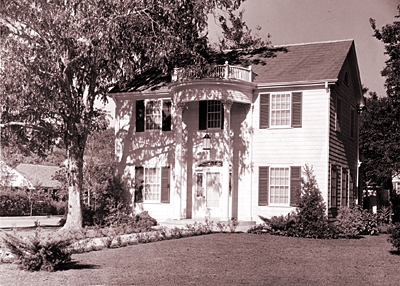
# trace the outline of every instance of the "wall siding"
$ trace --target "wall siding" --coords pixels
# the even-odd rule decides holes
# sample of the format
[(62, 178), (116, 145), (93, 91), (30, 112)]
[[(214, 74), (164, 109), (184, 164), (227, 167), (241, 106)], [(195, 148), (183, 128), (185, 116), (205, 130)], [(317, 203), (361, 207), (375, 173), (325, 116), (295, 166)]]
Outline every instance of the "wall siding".
[[(260, 110), (259, 97), (257, 97), (254, 103), (254, 137), (253, 146), (254, 150), (253, 159), (253, 167), (254, 173), (252, 182), (253, 186), (253, 193), (257, 195), (258, 185), (258, 166), (303, 166), (307, 164), (313, 167), (317, 181), (325, 201), (327, 201), (328, 195), (328, 136), (327, 132), (328, 122), (327, 112), (329, 109), (330, 100), (329, 95), (323, 87), (305, 90), (298, 90), (286, 89), (287, 92), (303, 91), (302, 114), (302, 128), (264, 129), (259, 129), (259, 118)], [(252, 213), (253, 219), (258, 219), (258, 215), (269, 217), (276, 215), (285, 215), (295, 208), (293, 207), (280, 207), (258, 206), (258, 196), (254, 195), (252, 204), (253, 206)], [(273, 92), (273, 90), (260, 90), (257, 92)]]
[[(355, 90), (357, 87), (354, 82), (353, 70), (349, 57), (345, 62), (342, 70), (340, 74), (338, 83), (331, 87), (330, 112), (330, 130), (329, 134), (330, 138), (329, 143), (329, 161), (330, 165), (335, 165), (340, 167), (338, 177), (341, 181), (341, 172), (342, 168), (349, 169), (351, 174), (353, 175), (353, 190), (349, 190), (349, 203), (353, 202), (357, 195), (357, 181), (356, 183), (358, 166), (358, 132), (359, 128), (358, 123), (357, 102), (356, 95), (357, 91)], [(335, 128), (335, 120), (336, 106), (335, 102), (339, 96), (341, 103), (341, 110), (340, 133)], [(352, 139), (351, 134), (351, 110), (354, 109), (354, 116), (355, 120), (354, 125), (354, 135)], [(333, 219), (334, 215), (338, 211), (330, 208), (331, 203), (329, 200), (328, 205), (329, 215), (330, 219)], [(338, 186), (338, 197), (341, 197), (342, 193), (342, 187), (340, 183)], [(345, 84), (344, 80), (346, 71), (348, 74), (348, 84)], [(341, 205), (341, 202), (338, 203), (338, 209)], [(330, 196), (330, 189), (329, 191), (329, 198)]]

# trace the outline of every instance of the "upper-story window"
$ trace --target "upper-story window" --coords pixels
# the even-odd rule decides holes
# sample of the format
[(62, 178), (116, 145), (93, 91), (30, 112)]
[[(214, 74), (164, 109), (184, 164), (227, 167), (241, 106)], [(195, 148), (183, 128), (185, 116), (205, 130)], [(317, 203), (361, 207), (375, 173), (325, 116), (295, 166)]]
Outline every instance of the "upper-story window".
[(298, 128), (302, 127), (302, 92), (295, 92), (291, 93), (271, 93), (260, 94), (260, 129), (269, 128), (278, 128), (289, 127)]
[(220, 100), (209, 100), (207, 101), (199, 101), (199, 130), (216, 129), (223, 129), (224, 113), (224, 109)]
[(136, 132), (142, 132), (146, 130), (154, 130), (171, 131), (171, 100), (167, 99), (153, 99), (151, 100), (140, 100), (136, 101)]

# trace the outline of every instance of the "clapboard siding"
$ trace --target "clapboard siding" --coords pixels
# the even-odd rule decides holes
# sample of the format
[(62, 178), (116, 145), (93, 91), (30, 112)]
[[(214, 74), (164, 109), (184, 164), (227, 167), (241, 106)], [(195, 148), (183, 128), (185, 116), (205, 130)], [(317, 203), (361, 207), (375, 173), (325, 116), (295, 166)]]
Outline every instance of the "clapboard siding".
[[(355, 72), (351, 63), (351, 59), (348, 58), (345, 62), (339, 77), (338, 83), (331, 88), (330, 113), (330, 118), (329, 163), (340, 168), (340, 172), (338, 174), (338, 178), (340, 181), (342, 176), (341, 169), (349, 169), (350, 173), (353, 177), (353, 181), (354, 189), (349, 191), (349, 203), (351, 203), (356, 196), (358, 160), (358, 124), (357, 101), (356, 97), (357, 91), (357, 86), (354, 81), (353, 73)], [(338, 98), (340, 99), (341, 103), (340, 131), (335, 128), (335, 124), (336, 119), (335, 115), (337, 111), (336, 103)], [(331, 201), (329, 199), (328, 206), (330, 219), (332, 219), (335, 211), (330, 209)], [(352, 109), (354, 113), (354, 133), (352, 138), (352, 128), (351, 121)], [(342, 192), (342, 187), (339, 183), (337, 196), (341, 198)], [(345, 82), (346, 72), (348, 80), (347, 83)], [(331, 197), (330, 188), (329, 186), (329, 198)], [(339, 201), (338, 207), (341, 206)]]
[[(260, 129), (259, 122), (260, 106), (258, 96), (254, 104), (253, 120), (254, 124), (254, 135), (253, 146), (254, 150), (253, 159), (254, 168), (253, 185), (258, 185), (258, 166), (303, 166), (306, 164), (313, 166), (317, 181), (325, 201), (327, 201), (328, 195), (328, 128), (329, 124), (328, 113), (330, 102), (329, 95), (323, 87), (316, 89), (302, 90), (302, 128), (264, 129)], [(258, 198), (253, 198), (253, 213), (269, 217), (273, 215), (286, 214), (293, 208), (287, 207), (278, 207), (258, 206)], [(262, 90), (261, 92), (271, 93), (271, 90)], [(298, 91), (300, 90), (287, 90), (287, 92)]]

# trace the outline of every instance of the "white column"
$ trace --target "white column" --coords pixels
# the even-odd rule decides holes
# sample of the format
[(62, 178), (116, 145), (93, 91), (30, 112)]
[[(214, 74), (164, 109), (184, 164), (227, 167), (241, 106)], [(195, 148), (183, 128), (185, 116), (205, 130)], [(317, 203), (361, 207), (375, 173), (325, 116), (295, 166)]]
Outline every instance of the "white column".
[(175, 139), (175, 151), (174, 174), (174, 192), (173, 201), (174, 213), (173, 215), (174, 219), (181, 219), (183, 215), (183, 202), (182, 169), (182, 119), (183, 109), (185, 105), (183, 102), (177, 102), (175, 105), (175, 114), (173, 124)]
[(222, 221), (227, 221), (230, 219), (229, 200), (229, 186), (230, 178), (229, 173), (231, 158), (231, 150), (230, 127), (230, 112), (232, 104), (232, 100), (223, 100), (224, 112), (224, 120), (223, 141), (224, 145), (223, 160), (222, 188), (221, 201), (221, 207), (222, 211), (221, 218)]

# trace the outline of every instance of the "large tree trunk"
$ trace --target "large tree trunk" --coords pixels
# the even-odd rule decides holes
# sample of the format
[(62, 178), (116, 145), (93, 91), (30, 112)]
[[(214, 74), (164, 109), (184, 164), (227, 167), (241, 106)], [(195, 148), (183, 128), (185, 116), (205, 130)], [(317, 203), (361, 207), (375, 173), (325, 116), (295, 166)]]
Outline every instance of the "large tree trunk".
[(86, 142), (85, 138), (79, 137), (70, 144), (69, 148), (67, 148), (68, 174), (68, 209), (66, 222), (62, 230), (71, 231), (78, 231), (82, 229), (82, 203), (81, 198), (83, 182), (83, 161), (84, 147)]

